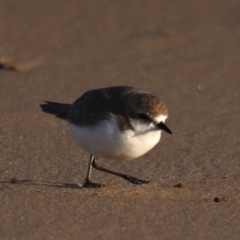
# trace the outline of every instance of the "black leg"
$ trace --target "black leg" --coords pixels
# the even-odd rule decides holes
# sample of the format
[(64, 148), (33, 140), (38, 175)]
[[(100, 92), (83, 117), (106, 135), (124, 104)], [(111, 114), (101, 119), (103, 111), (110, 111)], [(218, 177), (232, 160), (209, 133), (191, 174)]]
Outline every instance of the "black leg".
[(90, 180), (92, 167), (95, 160), (96, 160), (94, 156), (92, 154), (90, 157), (89, 164), (88, 168), (87, 175), (83, 184), (83, 187), (92, 188), (99, 188), (105, 186), (104, 184), (100, 184), (92, 182)]
[(91, 164), (92, 168), (93, 167), (97, 170), (101, 171), (106, 172), (113, 175), (118, 176), (132, 183), (140, 185), (141, 184), (146, 184), (150, 182), (149, 180), (143, 180), (133, 177), (129, 175), (120, 173), (110, 170), (107, 169), (99, 166), (96, 161), (97, 161), (94, 157)]

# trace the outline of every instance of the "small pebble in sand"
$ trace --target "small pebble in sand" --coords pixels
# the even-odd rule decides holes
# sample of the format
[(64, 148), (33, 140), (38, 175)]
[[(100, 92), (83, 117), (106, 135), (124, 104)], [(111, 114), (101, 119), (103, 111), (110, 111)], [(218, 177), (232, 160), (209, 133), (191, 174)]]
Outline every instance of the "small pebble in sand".
[(181, 183), (179, 183), (173, 186), (176, 188), (183, 188), (183, 184)]
[(224, 197), (223, 196), (222, 201), (227, 202), (228, 201), (228, 197)]
[(18, 182), (17, 179), (13, 178), (11, 181), (11, 183), (17, 183)]
[(214, 200), (214, 202), (220, 202), (222, 200), (218, 197), (215, 197)]

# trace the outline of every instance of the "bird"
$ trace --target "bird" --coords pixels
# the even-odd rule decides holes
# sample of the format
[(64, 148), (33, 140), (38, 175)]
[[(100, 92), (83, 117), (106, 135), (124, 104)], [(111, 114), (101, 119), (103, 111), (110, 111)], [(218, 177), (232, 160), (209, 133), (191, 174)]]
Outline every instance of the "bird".
[(111, 87), (100, 88), (87, 91), (71, 104), (48, 101), (44, 101), (40, 105), (43, 112), (54, 115), (59, 118), (67, 121), (70, 131), (80, 148), (90, 154), (90, 158), (86, 177), (83, 183), (83, 187), (90, 188), (99, 188), (105, 186), (105, 184), (93, 182), (91, 179), (92, 168), (120, 177), (134, 184), (146, 184), (150, 182), (149, 180), (143, 180), (127, 174), (121, 173), (101, 167), (97, 162), (98, 157), (117, 160), (130, 160), (138, 158), (152, 149), (160, 140), (162, 130), (172, 135), (172, 132), (165, 123), (168, 116), (168, 111), (166, 106), (161, 99), (157, 96), (130, 86), (113, 86)]

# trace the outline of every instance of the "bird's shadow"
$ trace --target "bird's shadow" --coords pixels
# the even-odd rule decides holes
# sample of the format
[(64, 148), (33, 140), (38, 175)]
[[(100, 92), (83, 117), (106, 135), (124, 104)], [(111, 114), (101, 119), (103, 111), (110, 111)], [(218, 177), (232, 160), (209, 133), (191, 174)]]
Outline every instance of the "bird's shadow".
[(0, 181), (0, 184), (9, 184), (18, 185), (19, 184), (23, 185), (40, 186), (50, 187), (57, 188), (75, 189), (82, 189), (84, 188), (82, 184), (64, 183), (46, 182), (45, 183), (32, 181), (33, 180), (18, 180), (14, 178), (13, 179), (3, 180)]

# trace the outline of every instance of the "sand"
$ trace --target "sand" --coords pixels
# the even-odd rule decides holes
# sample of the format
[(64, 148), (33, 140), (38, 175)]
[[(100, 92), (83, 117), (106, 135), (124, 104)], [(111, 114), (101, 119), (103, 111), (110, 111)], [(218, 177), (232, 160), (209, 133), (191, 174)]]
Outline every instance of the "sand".
[[(13, 68), (0, 69), (0, 240), (15, 239), (199, 239), (240, 239), (240, 166), (239, 162), (240, 148), (240, 79), (240, 2), (236, 0), (158, 1), (52, 1), (9, 0), (0, 2), (0, 62)], [(89, 155), (78, 148), (71, 136), (65, 122), (41, 112), (39, 105), (42, 100), (72, 102), (88, 89), (115, 85), (131, 85), (161, 96), (169, 110), (168, 126), (173, 130), (173, 135), (163, 134), (160, 144), (144, 156), (131, 162), (118, 162), (100, 158), (99, 163), (103, 166), (141, 178), (153, 180), (146, 186), (136, 186), (116, 177), (94, 171), (92, 179), (108, 185), (101, 189), (83, 189), (76, 184), (81, 184), (86, 174)], [(182, 188), (173, 187), (179, 183), (183, 184)]]

